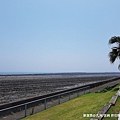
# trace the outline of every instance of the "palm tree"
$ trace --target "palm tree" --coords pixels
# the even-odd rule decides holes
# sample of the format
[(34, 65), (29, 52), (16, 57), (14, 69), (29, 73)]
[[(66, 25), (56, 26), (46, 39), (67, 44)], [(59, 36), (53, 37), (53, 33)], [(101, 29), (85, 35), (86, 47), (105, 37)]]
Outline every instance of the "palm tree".
[[(110, 46), (111, 44), (115, 44), (117, 46), (110, 48), (112, 49), (110, 53), (109, 51), (109, 56), (111, 64), (112, 63), (114, 63), (116, 59), (120, 59), (120, 36), (116, 36), (112, 37), (109, 41)], [(118, 69), (120, 69), (120, 63), (118, 66)]]

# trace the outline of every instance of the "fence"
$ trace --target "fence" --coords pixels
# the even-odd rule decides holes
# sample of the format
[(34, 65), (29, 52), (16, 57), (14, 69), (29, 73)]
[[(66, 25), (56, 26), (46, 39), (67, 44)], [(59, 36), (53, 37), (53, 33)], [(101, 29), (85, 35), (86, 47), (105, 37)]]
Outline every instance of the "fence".
[(33, 101), (22, 104), (15, 106), (3, 109), (0, 110), (0, 120), (18, 120), (25, 117), (36, 113), (44, 110), (51, 107), (62, 103), (69, 100), (81, 95), (88, 93), (90, 89), (90, 86), (85, 86), (87, 87), (77, 88), (74, 90), (73, 90), (66, 92), (55, 95), (48, 97), (47, 97)]

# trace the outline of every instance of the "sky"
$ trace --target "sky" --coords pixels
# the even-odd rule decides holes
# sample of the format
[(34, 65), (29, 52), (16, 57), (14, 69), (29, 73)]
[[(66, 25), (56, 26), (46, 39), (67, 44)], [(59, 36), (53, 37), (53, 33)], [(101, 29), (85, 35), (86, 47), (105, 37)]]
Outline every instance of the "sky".
[(114, 36), (119, 36), (120, 30), (120, 13), (119, 15), (120, 7), (120, 0), (0, 0), (0, 72), (38, 72), (43, 73), (66, 72), (118, 72), (119, 59), (113, 65), (109, 61), (108, 53), (110, 52), (112, 46), (108, 45), (109, 39)]

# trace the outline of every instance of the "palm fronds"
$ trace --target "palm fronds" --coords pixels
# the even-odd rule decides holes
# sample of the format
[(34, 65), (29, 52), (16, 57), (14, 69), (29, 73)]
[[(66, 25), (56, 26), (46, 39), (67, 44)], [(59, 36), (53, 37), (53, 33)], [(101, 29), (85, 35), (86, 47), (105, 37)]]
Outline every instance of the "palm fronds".
[(120, 44), (120, 37), (119, 36), (117, 37), (116, 36), (112, 37), (109, 41), (109, 44), (111, 44), (115, 43)]
[(117, 49), (112, 49), (112, 50), (109, 54), (110, 62), (113, 63), (114, 63), (116, 59), (118, 56), (118, 54)]
[[(117, 37), (116, 36), (112, 37), (109, 41), (109, 44), (113, 44), (116, 43), (117, 45), (117, 46), (112, 48), (111, 52), (109, 52), (109, 59), (111, 63), (114, 63), (117, 58), (119, 58), (120, 60), (120, 37), (119, 36)], [(118, 69), (120, 69), (120, 65), (119, 64)]]

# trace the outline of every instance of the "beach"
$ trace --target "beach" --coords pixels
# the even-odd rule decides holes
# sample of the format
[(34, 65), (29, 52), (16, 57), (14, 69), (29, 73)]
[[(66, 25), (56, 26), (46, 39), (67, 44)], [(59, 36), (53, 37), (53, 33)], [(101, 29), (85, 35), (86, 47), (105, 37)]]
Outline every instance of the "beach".
[(38, 96), (44, 95), (52, 92), (56, 92), (58, 91), (67, 89), (80, 86), (87, 84), (96, 82), (104, 80), (108, 80), (120, 76), (117, 74), (80, 74), (27, 74), (25, 75), (0, 75), (0, 105), (8, 103), (17, 101), (22, 100), (33, 97)]

